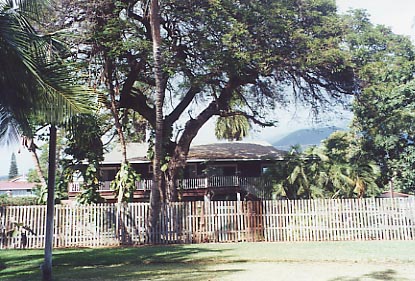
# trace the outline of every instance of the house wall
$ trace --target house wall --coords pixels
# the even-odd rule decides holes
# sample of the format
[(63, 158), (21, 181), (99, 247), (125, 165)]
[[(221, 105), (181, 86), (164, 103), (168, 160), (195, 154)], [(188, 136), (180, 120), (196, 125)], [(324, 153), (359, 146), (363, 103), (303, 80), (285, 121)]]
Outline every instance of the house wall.
[[(101, 180), (104, 181), (110, 181), (114, 180), (116, 175), (120, 168), (120, 165), (108, 164), (101, 166)], [(139, 164), (132, 164), (132, 166), (136, 172), (140, 174), (142, 179), (150, 179), (152, 178), (152, 174), (151, 165), (148, 163), (141, 163)]]
[(257, 177), (261, 176), (261, 162), (259, 161), (249, 161), (245, 162), (240, 162), (238, 165), (239, 171), (241, 176), (246, 177)]
[(34, 197), (35, 195), (35, 194), (31, 192), (33, 191), (29, 189), (27, 190), (11, 190), (3, 191), (5, 190), (0, 191), (0, 195), (2, 195), (6, 194), (7, 196), (14, 197)]
[[(214, 174), (218, 172), (217, 170), (221, 169), (220, 173), (223, 173), (223, 176), (229, 176), (238, 175), (242, 177), (260, 177), (262, 174), (262, 169), (268, 165), (272, 165), (270, 161), (262, 160), (264, 161), (253, 160), (251, 161), (228, 161), (189, 163), (186, 167), (183, 174), (183, 178), (197, 178), (204, 177), (208, 174)], [(140, 174), (142, 179), (151, 179), (153, 175), (152, 166), (148, 163), (131, 164), (136, 172)], [(105, 165), (101, 167), (102, 181), (112, 181), (120, 167), (120, 165)]]
[(141, 175), (141, 178), (146, 179), (151, 179), (153, 176), (152, 164), (151, 166), (150, 163), (140, 163), (138, 164), (132, 164), (132, 166), (135, 170), (135, 171)]

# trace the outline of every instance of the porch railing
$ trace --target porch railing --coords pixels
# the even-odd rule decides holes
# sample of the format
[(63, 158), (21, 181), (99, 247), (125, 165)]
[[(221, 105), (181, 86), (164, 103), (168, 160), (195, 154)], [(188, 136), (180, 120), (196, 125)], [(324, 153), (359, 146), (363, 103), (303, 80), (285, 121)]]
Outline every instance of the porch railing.
[[(142, 180), (135, 183), (137, 191), (138, 190), (151, 190), (152, 180), (146, 179)], [(69, 184), (69, 192), (81, 192), (83, 183), (84, 182), (80, 181), (78, 182), (73, 182)], [(100, 186), (98, 190), (100, 192), (111, 191), (110, 185), (112, 181), (102, 181), (104, 182), (100, 182)]]
[[(187, 190), (192, 190), (204, 188), (212, 188), (235, 187), (239, 187), (243, 189), (248, 192), (255, 194), (262, 191), (267, 189), (271, 186), (271, 182), (265, 181), (259, 177), (251, 177), (229, 176), (211, 176), (211, 177), (180, 179), (178, 181), (178, 185), (180, 189)], [(152, 181), (151, 179), (144, 179), (136, 182), (136, 190), (146, 191), (151, 189)], [(82, 188), (82, 182), (74, 182), (69, 185), (69, 192), (80, 192)], [(106, 191), (110, 191), (110, 181), (101, 182), (99, 191), (102, 192)]]

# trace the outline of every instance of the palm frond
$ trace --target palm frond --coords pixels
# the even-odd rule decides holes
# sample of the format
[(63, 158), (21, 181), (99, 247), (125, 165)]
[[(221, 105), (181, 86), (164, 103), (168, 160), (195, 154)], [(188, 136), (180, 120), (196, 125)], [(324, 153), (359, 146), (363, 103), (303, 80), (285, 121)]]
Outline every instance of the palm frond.
[[(1, 146), (8, 145), (15, 143), (19, 140), (20, 132), (19, 128), (23, 128), (22, 127), (10, 113), (10, 112), (3, 107), (0, 106), (0, 144)], [(6, 137), (1, 137), (1, 136), (5, 136)]]
[[(34, 115), (43, 122), (58, 124), (64, 122), (73, 115), (91, 110), (94, 103), (93, 93), (82, 87), (77, 85), (73, 75), (76, 71), (71, 72), (59, 59), (59, 54), (64, 49), (62, 43), (53, 39), (49, 36), (41, 36), (37, 34), (28, 20), (27, 14), (36, 13), (38, 8), (46, 1), (22, 1), (6, 1), (0, 8), (0, 63), (2, 67), (0, 71), (0, 104), (2, 108), (3, 120), (16, 120), (15, 124), (20, 124), (25, 131), (29, 116)], [(2, 130), (2, 135), (10, 130)]]

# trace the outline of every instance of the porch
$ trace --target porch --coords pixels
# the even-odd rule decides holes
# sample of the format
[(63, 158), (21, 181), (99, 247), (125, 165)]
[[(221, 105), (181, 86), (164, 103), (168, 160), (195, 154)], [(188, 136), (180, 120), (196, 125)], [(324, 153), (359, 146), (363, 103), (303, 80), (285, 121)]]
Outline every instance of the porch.
[[(259, 199), (266, 199), (270, 197), (268, 192), (272, 187), (272, 183), (260, 177), (223, 176), (210, 176), (208, 177), (204, 177), (181, 179), (178, 180), (177, 185), (184, 196), (194, 198), (201, 197), (201, 199), (210, 192), (214, 192), (218, 191), (222, 194), (240, 192), (244, 193), (245, 195), (249, 194)], [(134, 194), (134, 198), (145, 199), (149, 194), (153, 182), (152, 179), (143, 179), (136, 182), (136, 190)], [(69, 183), (68, 192), (70, 197), (76, 196), (82, 189), (83, 182), (81, 181)], [(113, 192), (110, 188), (111, 181), (101, 181), (99, 192), (104, 197), (113, 196)]]

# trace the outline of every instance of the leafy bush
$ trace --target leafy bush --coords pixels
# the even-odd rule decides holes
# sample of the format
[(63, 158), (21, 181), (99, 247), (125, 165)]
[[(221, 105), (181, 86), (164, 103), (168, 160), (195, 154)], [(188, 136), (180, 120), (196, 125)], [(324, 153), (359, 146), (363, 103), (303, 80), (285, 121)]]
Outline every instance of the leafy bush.
[(5, 194), (4, 195), (0, 195), (0, 206), (17, 206), (34, 205), (38, 205), (36, 197), (10, 197)]

